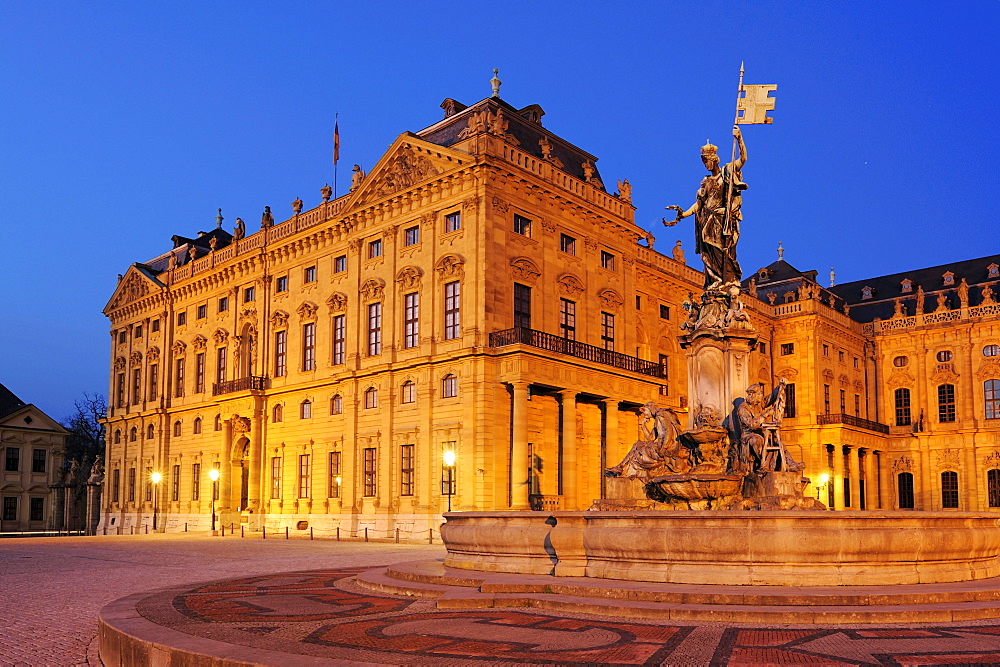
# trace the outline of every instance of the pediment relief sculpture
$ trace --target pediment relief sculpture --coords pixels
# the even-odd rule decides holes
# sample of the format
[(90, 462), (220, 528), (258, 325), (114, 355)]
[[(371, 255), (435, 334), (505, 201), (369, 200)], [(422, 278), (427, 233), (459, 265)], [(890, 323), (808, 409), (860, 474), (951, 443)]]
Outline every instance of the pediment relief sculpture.
[(376, 278), (372, 278), (365, 282), (359, 290), (365, 302), (383, 300), (385, 283), (383, 280)]
[(832, 370), (828, 369), (824, 369), (822, 372), (822, 377), (826, 380), (832, 382), (835, 376)]
[(845, 387), (849, 386), (850, 382), (850, 381), (846, 374), (841, 374), (838, 379), (839, 383), (843, 386)]
[(937, 365), (937, 370), (931, 377), (932, 380), (937, 383), (952, 383), (960, 377), (954, 369), (954, 365), (949, 363), (947, 364), (942, 363)]
[(296, 311), (300, 318), (304, 320), (309, 319), (314, 319), (318, 310), (318, 306), (314, 303), (307, 301), (305, 301), (298, 307)]
[(536, 282), (538, 277), (541, 275), (541, 271), (533, 261), (526, 257), (519, 257), (510, 261), (511, 271), (511, 275), (513, 279), (525, 282), (532, 285)]
[(984, 458), (984, 466), (988, 469), (992, 468), (996, 468), (1000, 469), (1000, 450), (995, 450)]
[(272, 315), (270, 319), (270, 324), (275, 328), (286, 326), (288, 321), (289, 315), (287, 312), (280, 310), (276, 310)]
[(905, 456), (901, 456), (895, 460), (892, 465), (892, 469), (894, 473), (905, 472), (913, 472), (913, 460)]
[(947, 448), (948, 449), (938, 450), (936, 457), (936, 464), (938, 468), (947, 468), (956, 469), (960, 467), (961, 452), (957, 449)]
[(203, 336), (199, 334), (193, 339), (192, 344), (193, 348), (197, 351), (204, 351), (207, 343), (207, 339)]
[(775, 377), (779, 378), (784, 377), (790, 382), (794, 382), (799, 374), (797, 370), (790, 367), (785, 368), (781, 369), (775, 373)]
[(413, 266), (406, 266), (397, 273), (395, 280), (401, 289), (405, 290), (419, 288), (421, 284), (421, 280), (423, 272), (420, 268)]
[(248, 307), (243, 309), (240, 315), (240, 321), (256, 321), (257, 316), (257, 312), (255, 308)]
[(460, 279), (464, 278), (464, 269), (465, 259), (460, 255), (454, 254), (450, 254), (441, 258), (436, 264), (435, 269), (440, 280)]
[(172, 351), (175, 356), (179, 356), (184, 354), (186, 349), (186, 344), (182, 341), (176, 341), (171, 348)]
[(888, 378), (887, 383), (891, 388), (907, 387), (911, 387), (915, 385), (915, 378), (906, 371), (896, 371)]
[(604, 289), (598, 293), (598, 297), (605, 309), (612, 311), (617, 311), (624, 302), (623, 298), (615, 290), (609, 289)]
[(123, 370), (126, 366), (126, 359), (123, 357), (117, 357), (114, 363), (114, 367), (115, 371), (119, 371)]
[(977, 378), (982, 381), (989, 379), (1000, 379), (1000, 361), (992, 360), (982, 362), (976, 373)]
[(225, 344), (229, 336), (228, 331), (223, 328), (218, 328), (212, 335), (216, 345), (221, 345)]
[(158, 361), (160, 354), (160, 350), (158, 346), (153, 346), (147, 350), (147, 361), (152, 362)]
[(116, 308), (125, 304), (139, 299), (149, 294), (150, 290), (149, 283), (140, 276), (133, 272), (125, 279), (123, 284), (119, 289), (118, 297), (114, 301), (111, 308)]
[(346, 310), (348, 299), (347, 295), (340, 292), (336, 292), (328, 298), (326, 302), (331, 311), (335, 313), (338, 312), (342, 312)]
[(142, 355), (139, 351), (134, 351), (130, 356), (130, 366), (137, 366), (141, 364), (142, 360)]
[(374, 182), (370, 190), (366, 190), (365, 201), (390, 195), (401, 190), (411, 187), (417, 183), (440, 173), (438, 168), (428, 156), (414, 149), (413, 145), (403, 144), (388, 163), (384, 170), (374, 176)]
[(581, 280), (572, 274), (564, 274), (557, 279), (561, 292), (569, 296), (577, 296), (586, 290)]

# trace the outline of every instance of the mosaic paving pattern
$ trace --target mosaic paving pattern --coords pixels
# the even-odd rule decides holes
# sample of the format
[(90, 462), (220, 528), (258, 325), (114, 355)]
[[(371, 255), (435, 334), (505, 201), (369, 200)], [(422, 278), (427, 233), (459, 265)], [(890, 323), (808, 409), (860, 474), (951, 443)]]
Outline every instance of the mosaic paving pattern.
[(951, 664), (1000, 664), (1000, 625), (970, 625), (963, 627), (904, 627), (803, 629), (682, 625), (675, 623), (635, 622), (556, 612), (511, 609), (437, 610), (432, 600), (378, 595), (353, 586), (351, 578), (364, 569), (353, 568), (249, 577), (152, 595), (136, 607), (146, 619), (189, 635), (289, 654), (289, 664), (299, 655), (405, 664), (598, 664), (623, 665), (692, 664), (734, 665), (753, 664), (900, 665)]

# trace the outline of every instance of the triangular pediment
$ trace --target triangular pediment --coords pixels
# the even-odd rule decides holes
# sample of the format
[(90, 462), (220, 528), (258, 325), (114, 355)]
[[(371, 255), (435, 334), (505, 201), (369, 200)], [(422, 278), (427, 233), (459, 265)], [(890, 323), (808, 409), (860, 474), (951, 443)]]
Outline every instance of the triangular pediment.
[(145, 271), (141, 270), (136, 264), (132, 264), (117, 286), (115, 291), (103, 311), (106, 315), (112, 311), (132, 302), (136, 301), (161, 290), (164, 286), (161, 282)]
[(54, 420), (32, 404), (28, 404), (0, 419), (0, 427), (9, 428), (21, 428), (35, 430), (43, 430), (54, 431), (62, 434), (66, 432), (64, 428)]
[(397, 138), (374, 167), (369, 171), (346, 204), (345, 210), (370, 203), (408, 189), (447, 172), (465, 166), (474, 158), (467, 153), (448, 148), (422, 140), (408, 131)]

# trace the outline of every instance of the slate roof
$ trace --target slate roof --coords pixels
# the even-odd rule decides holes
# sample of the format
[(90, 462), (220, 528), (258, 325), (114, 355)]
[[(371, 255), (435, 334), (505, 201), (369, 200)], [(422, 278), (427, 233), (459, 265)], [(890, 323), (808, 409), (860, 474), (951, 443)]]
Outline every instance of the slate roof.
[(0, 383), (0, 419), (19, 410), (27, 405), (7, 388)]
[(745, 290), (749, 289), (751, 280), (755, 282), (757, 297), (760, 301), (770, 302), (768, 295), (773, 293), (775, 297), (774, 304), (785, 303), (786, 294), (790, 291), (796, 292), (795, 298), (799, 299), (803, 298), (800, 291), (804, 284), (808, 283), (813, 285), (819, 289), (818, 299), (824, 303), (829, 304), (832, 298), (835, 308), (842, 311), (844, 303), (843, 299), (830, 290), (817, 283), (817, 270), (801, 271), (782, 259), (747, 275), (741, 282)]

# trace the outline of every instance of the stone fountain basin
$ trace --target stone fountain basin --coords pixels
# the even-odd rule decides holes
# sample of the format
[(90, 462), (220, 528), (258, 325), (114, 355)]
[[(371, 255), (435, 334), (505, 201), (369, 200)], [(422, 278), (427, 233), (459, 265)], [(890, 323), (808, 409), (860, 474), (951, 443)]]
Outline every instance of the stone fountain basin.
[(447, 551), (445, 566), (483, 571), (693, 584), (805, 586), (851, 586), (955, 582), (1000, 577), (1000, 528), (997, 515), (952, 512), (706, 511), (594, 512), (463, 512), (447, 513), (441, 532)]

